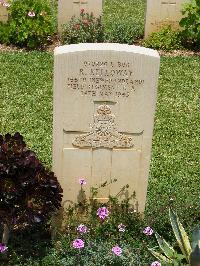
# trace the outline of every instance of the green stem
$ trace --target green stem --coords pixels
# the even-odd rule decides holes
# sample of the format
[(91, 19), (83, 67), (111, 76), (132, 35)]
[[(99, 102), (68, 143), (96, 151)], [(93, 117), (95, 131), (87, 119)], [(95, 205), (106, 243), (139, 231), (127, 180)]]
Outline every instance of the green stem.
[(2, 241), (3, 244), (7, 245), (9, 239), (10, 231), (8, 224), (5, 223), (3, 226), (3, 230)]

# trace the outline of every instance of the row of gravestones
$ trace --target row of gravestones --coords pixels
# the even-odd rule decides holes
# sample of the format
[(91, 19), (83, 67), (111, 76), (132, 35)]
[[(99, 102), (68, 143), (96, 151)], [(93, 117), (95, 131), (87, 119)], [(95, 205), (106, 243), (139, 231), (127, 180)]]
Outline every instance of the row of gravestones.
[[(189, 0), (147, 0), (146, 16), (145, 31), (145, 38), (149, 36), (152, 32), (156, 32), (160, 30), (163, 26), (170, 25), (175, 29), (179, 27), (179, 22), (182, 17), (181, 9), (183, 4)], [(58, 11), (58, 29), (60, 33), (62, 29), (62, 25), (69, 21), (72, 16), (80, 16), (80, 10), (83, 9), (89, 13), (93, 12), (94, 16), (99, 17), (102, 13), (102, 0), (72, 0), (68, 1), (64, 0), (59, 0)]]
[[(182, 4), (189, 0), (147, 0), (146, 22), (145, 29), (145, 37), (149, 36), (152, 32), (156, 32), (164, 26), (169, 24), (176, 28), (179, 26), (179, 22), (182, 16), (181, 12), (181, 8)], [(102, 13), (102, 0), (58, 0), (58, 31), (61, 32), (63, 24), (69, 22), (72, 16), (80, 16), (80, 10), (83, 9), (89, 13), (93, 12), (94, 16), (99, 17)], [(8, 18), (8, 12), (6, 7), (0, 4), (0, 21), (6, 22)]]

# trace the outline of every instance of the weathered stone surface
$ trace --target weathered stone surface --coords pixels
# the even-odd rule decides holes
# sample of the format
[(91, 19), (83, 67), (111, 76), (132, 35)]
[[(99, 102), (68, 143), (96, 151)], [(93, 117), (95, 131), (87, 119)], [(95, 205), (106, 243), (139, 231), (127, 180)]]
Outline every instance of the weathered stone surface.
[(183, 4), (187, 2), (189, 0), (147, 0), (146, 18), (145, 29), (145, 38), (149, 36), (152, 32), (156, 32), (160, 30), (163, 26), (167, 26), (170, 25), (175, 29), (179, 28), (179, 22), (182, 17), (181, 9), (182, 9)]
[(85, 12), (90, 13), (92, 12), (96, 18), (102, 15), (102, 0), (59, 0), (58, 3), (58, 30), (60, 33), (62, 29), (62, 25), (68, 22), (69, 22), (73, 15), (74, 16), (79, 17), (81, 9), (84, 9)]
[[(59, 47), (55, 49), (54, 78), (54, 114), (53, 137), (53, 168), (64, 190), (64, 205), (70, 202), (77, 202), (80, 198), (80, 185), (78, 181), (79, 177), (84, 177), (88, 184), (84, 186), (85, 196), (90, 197), (90, 187), (98, 187), (107, 182), (107, 186), (100, 188), (97, 198), (103, 202), (108, 199), (109, 194), (113, 196), (118, 194), (119, 199), (130, 195), (136, 191), (135, 209), (138, 205), (139, 211), (144, 211), (148, 178), (152, 137), (156, 99), (156, 91), (159, 68), (159, 56), (156, 51), (140, 47), (118, 44), (79, 44)], [(123, 192), (119, 193), (126, 184), (130, 185)], [(111, 182), (116, 178), (117, 182)]]
[(2, 22), (6, 23), (8, 20), (8, 11), (6, 6), (4, 5), (6, 4), (8, 4), (0, 1), (0, 22)]

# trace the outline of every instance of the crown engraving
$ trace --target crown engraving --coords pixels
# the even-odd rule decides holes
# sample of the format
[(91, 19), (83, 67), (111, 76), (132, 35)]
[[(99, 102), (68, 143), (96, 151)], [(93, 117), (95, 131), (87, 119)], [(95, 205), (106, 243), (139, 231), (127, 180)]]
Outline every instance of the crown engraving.
[(130, 148), (134, 146), (132, 138), (124, 134), (118, 132), (116, 127), (115, 120), (115, 116), (116, 115), (112, 114), (112, 111), (109, 105), (103, 104), (104, 105), (100, 105), (97, 109), (97, 114), (94, 115), (94, 122), (90, 132), (88, 133), (77, 136), (73, 141), (72, 144), (77, 147), (84, 148), (88, 147), (89, 148), (98, 148), (102, 147), (107, 148)]

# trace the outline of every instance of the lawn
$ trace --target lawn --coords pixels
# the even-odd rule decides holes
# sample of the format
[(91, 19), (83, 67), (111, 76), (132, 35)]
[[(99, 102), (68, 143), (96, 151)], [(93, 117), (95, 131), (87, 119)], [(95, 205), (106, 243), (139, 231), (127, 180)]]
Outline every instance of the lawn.
[(104, 0), (103, 16), (103, 20), (105, 28), (106, 38), (108, 40), (114, 42), (128, 43), (131, 44), (137, 39), (142, 37), (144, 33), (145, 12), (146, 0), (125, 0), (121, 1), (117, 0)]
[[(160, 208), (163, 210), (172, 198), (178, 212), (187, 225), (193, 225), (200, 221), (199, 207), (199, 175), (198, 156), (199, 144), (198, 140), (199, 136), (199, 129), (198, 125), (199, 121), (199, 102), (198, 98), (199, 78), (199, 72), (200, 57), (162, 57), (159, 82), (157, 108), (154, 133), (150, 176), (149, 181), (146, 213), (153, 224), (160, 227), (165, 226), (165, 219), (161, 217)], [(27, 143), (30, 148), (36, 151), (40, 159), (49, 167), (51, 167), (52, 157), (52, 99), (53, 57), (51, 53), (31, 52), (26, 53), (18, 52), (13, 53), (0, 53), (0, 70), (1, 74), (0, 87), (1, 92), (0, 97), (0, 111), (1, 115), (0, 120), (0, 131), (2, 135), (8, 132), (12, 133), (18, 131), (24, 136)]]

